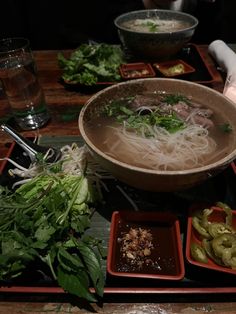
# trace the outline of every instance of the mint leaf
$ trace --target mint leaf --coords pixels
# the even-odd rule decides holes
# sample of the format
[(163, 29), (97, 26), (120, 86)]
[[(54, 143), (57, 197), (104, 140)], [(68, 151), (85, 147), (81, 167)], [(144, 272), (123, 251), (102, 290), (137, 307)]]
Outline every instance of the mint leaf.
[(89, 292), (89, 282), (87, 274), (83, 272), (79, 272), (78, 271), (76, 275), (70, 273), (66, 271), (61, 267), (59, 265), (58, 270), (57, 279), (60, 286), (66, 291), (79, 297), (87, 299), (90, 302), (96, 302), (97, 300), (93, 294)]
[(75, 243), (78, 248), (81, 255), (88, 270), (89, 275), (92, 281), (94, 287), (96, 291), (99, 296), (103, 296), (104, 278), (104, 276), (101, 269), (101, 264), (95, 253), (89, 246), (85, 244), (81, 241), (77, 241), (75, 238)]

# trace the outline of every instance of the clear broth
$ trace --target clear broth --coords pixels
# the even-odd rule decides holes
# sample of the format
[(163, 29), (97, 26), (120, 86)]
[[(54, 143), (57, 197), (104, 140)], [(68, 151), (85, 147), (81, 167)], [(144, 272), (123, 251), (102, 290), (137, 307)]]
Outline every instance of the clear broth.
[[(98, 113), (91, 116), (89, 121), (84, 125), (86, 133), (92, 143), (101, 151), (111, 157), (119, 161), (136, 167), (155, 170), (161, 170), (159, 169), (154, 169), (148, 164), (145, 165), (145, 167), (141, 166), (136, 162), (134, 154), (127, 156), (125, 153), (125, 149), (119, 141), (115, 131), (116, 128), (121, 126), (113, 117), (109, 117), (103, 116)], [(229, 132), (225, 132), (218, 126), (229, 123), (229, 121), (224, 121), (218, 112), (213, 112), (213, 116), (211, 119), (215, 125), (209, 131), (209, 136), (215, 141), (217, 145), (214, 153), (209, 156), (205, 156), (203, 161), (197, 166), (189, 167), (189, 169), (196, 168), (210, 164), (211, 164), (225, 157), (232, 152), (233, 147), (232, 146), (234, 136), (233, 131)], [(201, 104), (199, 105), (203, 108), (208, 108)], [(111, 151), (111, 146), (113, 146), (113, 151)], [(114, 151), (114, 145), (115, 147), (115, 154)], [(178, 170), (184, 170), (182, 169), (175, 169)], [(172, 169), (166, 169), (169, 170), (174, 170)]]
[(156, 18), (136, 19), (123, 22), (121, 26), (127, 29), (138, 32), (156, 33), (167, 32), (179, 31), (187, 28), (191, 26), (188, 22), (185, 22), (177, 20), (169, 20), (159, 19), (158, 17)]

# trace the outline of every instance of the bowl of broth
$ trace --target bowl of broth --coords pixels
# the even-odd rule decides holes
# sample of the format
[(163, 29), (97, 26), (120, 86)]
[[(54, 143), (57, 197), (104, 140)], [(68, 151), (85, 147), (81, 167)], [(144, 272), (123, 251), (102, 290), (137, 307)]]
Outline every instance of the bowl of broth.
[(92, 155), (101, 166), (112, 174), (117, 179), (139, 189), (153, 191), (176, 191), (189, 188), (210, 179), (225, 169), (236, 157), (236, 108), (234, 103), (219, 92), (200, 84), (173, 78), (145, 78), (122, 82), (104, 89), (91, 97), (81, 110), (78, 123), (80, 132)]
[(165, 10), (152, 9), (148, 10), (141, 10), (125, 13), (117, 17), (114, 21), (121, 43), (132, 56), (150, 59), (154, 59), (158, 60), (162, 59), (166, 59), (180, 51), (185, 44), (190, 41), (198, 24), (198, 20), (193, 16), (189, 14), (172, 10)]

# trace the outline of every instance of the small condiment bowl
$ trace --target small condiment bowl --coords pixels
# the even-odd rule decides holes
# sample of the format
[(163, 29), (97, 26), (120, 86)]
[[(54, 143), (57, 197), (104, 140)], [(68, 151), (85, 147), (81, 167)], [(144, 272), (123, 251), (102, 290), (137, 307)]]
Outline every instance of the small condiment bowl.
[(183, 279), (185, 273), (181, 238), (179, 222), (176, 216), (168, 213), (151, 212), (115, 211), (112, 216), (107, 263), (107, 272), (113, 276), (117, 276), (135, 278), (143, 278), (167, 280), (179, 280)]
[(159, 71), (163, 76), (168, 77), (175, 77), (184, 75), (189, 74), (195, 72), (195, 68), (190, 65), (184, 61), (180, 59), (175, 59), (177, 60), (172, 60), (156, 63), (153, 64), (153, 67)]
[[(223, 257), (217, 256), (212, 249), (213, 241), (212, 243), (212, 238), (207, 239), (207, 238), (199, 233), (193, 225), (193, 221), (194, 217), (199, 217), (200, 213), (202, 213), (204, 209), (209, 209), (213, 212), (208, 216), (208, 220), (210, 224), (215, 223), (225, 223), (226, 219), (226, 214), (224, 210), (220, 207), (216, 206), (211, 206), (201, 205), (195, 204), (197, 205), (191, 207), (188, 219), (187, 229), (186, 252), (186, 259), (191, 265), (199, 267), (203, 269), (207, 269), (225, 273), (232, 274), (236, 275), (236, 270), (226, 266), (223, 262)], [(204, 250), (204, 241), (209, 241), (210, 246), (208, 250), (212, 254), (213, 252), (212, 259), (207, 253), (207, 260), (204, 261), (196, 260), (191, 252), (191, 248), (194, 244), (195, 248), (200, 247)], [(236, 231), (236, 211), (232, 209), (232, 228)], [(228, 249), (231, 247), (226, 243), (221, 242), (221, 247), (223, 250), (224, 244), (226, 249)], [(236, 257), (231, 256), (236, 260)], [(199, 253), (201, 256), (203, 254)], [(236, 240), (236, 233), (235, 238)]]
[(149, 77), (154, 77), (156, 76), (155, 72), (150, 63), (147, 63), (139, 62), (137, 63), (132, 63), (122, 64), (119, 68), (121, 77), (124, 79), (133, 79)]

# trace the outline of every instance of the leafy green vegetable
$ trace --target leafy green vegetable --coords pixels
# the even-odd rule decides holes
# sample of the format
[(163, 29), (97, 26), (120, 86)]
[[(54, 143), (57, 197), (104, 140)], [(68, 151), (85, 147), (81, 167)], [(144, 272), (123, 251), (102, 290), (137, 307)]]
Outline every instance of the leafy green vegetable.
[(102, 297), (104, 284), (104, 276), (101, 265), (101, 240), (94, 238), (88, 238), (84, 232), (89, 228), (93, 204), (97, 202), (96, 195), (91, 184), (84, 175), (69, 175), (62, 172), (55, 172), (55, 166), (53, 172), (44, 172), (21, 186), (13, 192), (4, 187), (0, 187), (0, 280), (8, 280), (22, 275), (30, 265), (35, 265), (40, 269), (40, 264), (47, 265), (48, 273), (62, 287), (67, 291), (90, 301), (96, 301), (95, 295), (91, 293), (89, 287), (93, 286), (98, 295)]
[(58, 55), (58, 61), (59, 65), (63, 70), (62, 78), (65, 82), (76, 83), (87, 85), (93, 85), (100, 81), (120, 81), (120, 75), (118, 69), (120, 65), (124, 62), (124, 56), (122, 51), (120, 47), (118, 46), (102, 43), (100, 44), (82, 44), (71, 54), (70, 58), (66, 59), (61, 52)]
[[(145, 130), (145, 126), (155, 126), (163, 127), (171, 133), (173, 133), (186, 127), (185, 123), (177, 117), (175, 113), (167, 114), (164, 115), (157, 110), (155, 111), (149, 111), (144, 114), (139, 114), (139, 112), (133, 109), (125, 107), (123, 103), (126, 103), (128, 99), (124, 99), (123, 101), (114, 101), (109, 104), (104, 106), (103, 110), (103, 114), (110, 117), (114, 117), (118, 122), (122, 123), (125, 121), (127, 126), (138, 131), (144, 131), (146, 136), (150, 136), (148, 127)], [(129, 98), (130, 101), (133, 98)], [(173, 99), (170, 100), (173, 101)]]

